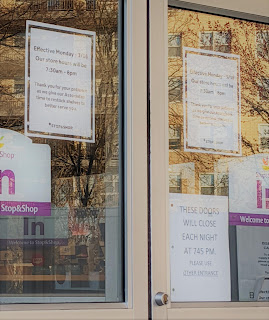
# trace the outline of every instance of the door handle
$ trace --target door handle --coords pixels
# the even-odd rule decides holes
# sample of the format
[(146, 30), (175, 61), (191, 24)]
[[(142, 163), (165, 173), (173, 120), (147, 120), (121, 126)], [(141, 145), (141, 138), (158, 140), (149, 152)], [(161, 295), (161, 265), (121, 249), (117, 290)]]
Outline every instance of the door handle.
[(158, 306), (162, 306), (168, 304), (169, 299), (168, 294), (162, 292), (158, 292), (155, 296), (155, 301)]

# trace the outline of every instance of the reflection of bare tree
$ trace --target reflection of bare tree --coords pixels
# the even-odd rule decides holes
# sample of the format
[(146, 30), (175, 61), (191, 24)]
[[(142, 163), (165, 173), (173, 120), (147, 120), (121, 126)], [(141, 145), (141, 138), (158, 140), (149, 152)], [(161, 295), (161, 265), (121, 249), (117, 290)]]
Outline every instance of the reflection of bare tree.
[[(268, 106), (269, 90), (269, 38), (268, 34), (269, 30), (268, 25), (215, 16), (183, 10), (170, 8), (168, 11), (168, 31), (169, 35), (168, 50), (169, 57), (168, 64), (169, 108), (169, 128), (174, 130), (178, 128), (177, 138), (180, 140), (180, 147), (176, 148), (172, 145), (170, 156), (170, 164), (183, 163), (195, 163), (196, 187), (196, 192), (199, 192), (199, 174), (205, 172), (210, 173), (214, 173), (217, 162), (224, 159), (229, 163), (229, 157), (225, 156), (205, 154), (201, 153), (189, 153), (183, 152), (183, 121), (182, 85), (183, 67), (182, 50), (183, 46), (230, 53), (240, 55), (241, 83), (241, 105), (242, 149), (243, 155), (249, 155), (261, 152), (260, 145), (258, 127), (261, 124), (268, 124), (269, 116)], [(215, 179), (215, 189), (219, 188), (223, 182), (218, 185), (218, 179)], [(180, 54), (176, 55), (175, 47), (180, 48)], [(175, 135), (169, 138), (176, 139)], [(178, 37), (180, 40), (175, 41)]]
[[(0, 88), (0, 124), (2, 128), (6, 128), (23, 133), (24, 125), (24, 97), (25, 19), (89, 30), (96, 32), (96, 97), (95, 101), (96, 107), (96, 140), (94, 144), (35, 138), (32, 142), (49, 144), (52, 152), (52, 204), (56, 207), (69, 207), (69, 239), (70, 245), (88, 245), (88, 263), (92, 272), (100, 268), (100, 260), (104, 260), (104, 253), (101, 249), (103, 237), (100, 228), (100, 220), (104, 221), (105, 209), (107, 205), (107, 189), (111, 180), (115, 185), (118, 181), (119, 168), (118, 163), (119, 108), (118, 89), (119, 85), (118, 68), (119, 61), (118, 50), (118, 1), (92, 0), (30, 0), (26, 1), (7, 2), (2, 4), (0, 16), (0, 63), (1, 67)], [(19, 269), (14, 270), (14, 263), (23, 263), (24, 256), (22, 248), (17, 246), (11, 246), (8, 250), (16, 250), (15, 259), (9, 262), (9, 275), (14, 275)], [(22, 288), (19, 282), (14, 281), (10, 290), (17, 293), (21, 292)], [(60, 249), (55, 247), (55, 263), (62, 263), (56, 254)], [(118, 196), (112, 205), (118, 206)], [(67, 258), (64, 263), (71, 263), (71, 259)], [(118, 190), (113, 190), (114, 194), (118, 194)], [(75, 232), (77, 227), (80, 232)]]
[[(90, 187), (90, 175), (103, 173), (109, 160), (117, 148), (118, 126), (118, 52), (117, 48), (118, 8), (118, 1), (59, 1), (31, 0), (33, 1), (17, 2), (12, 7), (8, 4), (3, 10), (0, 27), (0, 45), (1, 57), (9, 56), (8, 65), (2, 61), (2, 70), (0, 92), (1, 127), (22, 131), (23, 127), (24, 101), (24, 70), (21, 58), (24, 59), (25, 19), (35, 19), (49, 23), (55, 23), (65, 25), (72, 23), (72, 27), (77, 27), (82, 29), (95, 30), (97, 34), (96, 69), (96, 128), (96, 143), (90, 144), (67, 142), (60, 143), (47, 141), (53, 149), (53, 178), (60, 178), (76, 176), (76, 186), (82, 206), (86, 208), (94, 190)], [(84, 177), (83, 182), (79, 181), (79, 177)], [(20, 79), (22, 81), (16, 84), (16, 79)]]

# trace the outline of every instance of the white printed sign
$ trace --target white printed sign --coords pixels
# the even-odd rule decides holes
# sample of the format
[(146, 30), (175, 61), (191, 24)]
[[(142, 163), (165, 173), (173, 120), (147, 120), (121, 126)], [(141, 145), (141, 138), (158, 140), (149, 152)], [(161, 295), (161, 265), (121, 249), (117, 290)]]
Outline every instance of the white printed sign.
[(170, 249), (171, 281), (171, 298), (172, 302), (188, 301), (230, 301), (231, 296), (228, 227), (228, 197), (187, 194), (170, 194)]
[(49, 146), (44, 144), (33, 144), (32, 140), (17, 132), (1, 128), (0, 133), (0, 216), (51, 216), (51, 151)]
[(231, 225), (260, 226), (265, 226), (269, 227), (269, 154), (257, 154), (236, 160), (232, 160), (229, 164), (229, 219)]
[(237, 228), (237, 244), (238, 266), (238, 274), (239, 296), (239, 301), (255, 301), (260, 300), (265, 301), (269, 301), (269, 245), (268, 228), (239, 226)]
[(213, 153), (219, 154), (240, 155), (241, 151), (240, 107), (240, 57), (237, 55), (184, 47), (183, 65), (184, 121), (184, 150), (192, 152)]
[[(95, 32), (86, 31), (29, 21), (27, 23), (26, 48), (26, 78), (29, 77), (29, 86), (26, 80), (26, 87), (25, 134), (31, 136), (43, 136), (50, 138), (78, 141), (94, 142), (94, 81)], [(28, 111), (28, 100), (29, 102), (29, 114)], [(30, 45), (28, 45), (28, 39), (29, 37)]]

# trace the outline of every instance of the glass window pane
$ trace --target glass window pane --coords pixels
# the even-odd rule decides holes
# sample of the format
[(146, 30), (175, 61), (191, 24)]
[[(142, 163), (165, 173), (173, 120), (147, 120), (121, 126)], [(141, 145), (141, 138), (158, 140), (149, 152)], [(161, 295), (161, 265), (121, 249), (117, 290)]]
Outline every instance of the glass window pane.
[[(121, 95), (122, 79), (119, 72), (121, 68), (121, 11), (122, 1), (91, 1), (55, 0), (5, 2), (2, 7), (5, 13), (1, 18), (2, 26), (0, 38), (0, 155), (1, 159), (0, 182), (0, 303), (106, 302), (124, 302), (123, 285), (123, 204), (122, 165), (121, 125), (122, 113)], [(26, 38), (26, 20), (35, 21), (35, 25), (28, 29), (30, 35)], [(79, 134), (83, 130), (95, 138), (91, 140)], [(28, 64), (28, 79), (25, 79), (25, 57)], [(44, 117), (48, 117), (48, 129), (43, 129)], [(26, 54), (26, 39), (28, 43), (28, 58)]]
[(182, 78), (178, 77), (179, 78), (171, 78), (173, 77), (169, 78), (169, 84), (168, 82), (169, 88), (169, 102), (175, 102), (182, 101)]
[(201, 32), (200, 35), (200, 48), (206, 49), (209, 50), (213, 48), (213, 32)]
[(181, 35), (175, 34), (169, 34), (168, 37), (168, 53), (169, 57), (180, 57), (181, 55)]
[[(269, 124), (268, 110), (269, 84), (269, 25), (265, 24), (174, 8), (168, 8), (168, 51), (174, 48), (172, 35), (180, 35), (181, 56), (175, 61), (172, 54), (168, 54), (169, 170), (171, 276), (171, 302), (202, 301), (268, 301), (269, 297), (268, 263), (269, 251)], [(177, 79), (182, 79), (181, 90), (177, 86)], [(176, 135), (176, 128), (181, 128), (182, 135)], [(180, 175), (180, 190), (176, 179)], [(181, 146), (177, 144), (181, 139)]]
[(269, 34), (269, 32), (266, 30), (260, 30), (256, 33), (257, 51), (257, 56), (263, 58), (268, 59)]

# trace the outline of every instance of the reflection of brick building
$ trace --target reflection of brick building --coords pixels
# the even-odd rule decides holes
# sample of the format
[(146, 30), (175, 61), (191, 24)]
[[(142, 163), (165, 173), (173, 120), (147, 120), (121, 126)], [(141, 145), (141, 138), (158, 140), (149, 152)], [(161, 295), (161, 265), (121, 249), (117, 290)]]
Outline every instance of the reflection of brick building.
[[(268, 44), (269, 26), (265, 25), (228, 18), (189, 11), (174, 9), (170, 8), (168, 15), (168, 49), (169, 121), (169, 158), (171, 175), (170, 180), (170, 190), (184, 193), (184, 182), (186, 185), (186, 170), (188, 171), (191, 164), (195, 167), (190, 177), (195, 177), (195, 188), (187, 193), (194, 193), (224, 195), (228, 195), (228, 187), (227, 164), (232, 157), (199, 153), (184, 153), (183, 120), (183, 84), (182, 80), (183, 72), (183, 47), (188, 47), (240, 55), (241, 83), (241, 123), (242, 145), (242, 155), (245, 156), (261, 152), (268, 152), (269, 144), (268, 103), (269, 90), (268, 81), (269, 77)], [(176, 168), (176, 164), (180, 164), (180, 168)], [(185, 163), (186, 169), (182, 169)]]

